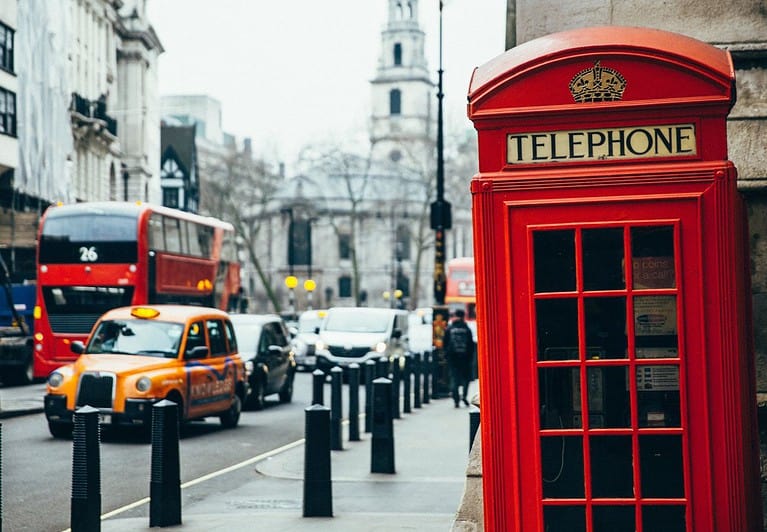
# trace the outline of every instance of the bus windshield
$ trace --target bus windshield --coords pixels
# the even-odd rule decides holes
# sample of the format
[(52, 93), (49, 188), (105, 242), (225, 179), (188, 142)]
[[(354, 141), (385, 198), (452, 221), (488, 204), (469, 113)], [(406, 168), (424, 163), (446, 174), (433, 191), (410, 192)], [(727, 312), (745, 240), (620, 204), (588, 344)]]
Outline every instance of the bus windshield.
[(132, 263), (137, 261), (137, 235), (138, 225), (135, 216), (125, 216), (105, 215), (94, 213), (78, 213), (65, 216), (49, 216), (44, 223), (39, 244), (39, 261), (44, 264), (67, 263)]

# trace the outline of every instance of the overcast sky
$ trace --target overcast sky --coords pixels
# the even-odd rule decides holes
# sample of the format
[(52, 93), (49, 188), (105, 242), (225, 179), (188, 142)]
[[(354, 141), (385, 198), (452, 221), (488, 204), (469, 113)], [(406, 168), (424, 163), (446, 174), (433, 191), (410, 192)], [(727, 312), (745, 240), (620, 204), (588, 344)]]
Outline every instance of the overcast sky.
[[(300, 147), (316, 140), (339, 140), (366, 132), (371, 96), (370, 80), (374, 77), (381, 48), (381, 32), (386, 21), (388, 0), (148, 0), (148, 15), (165, 49), (159, 60), (159, 94), (206, 94), (222, 102), (223, 129), (239, 137), (252, 137), (256, 154), (271, 160), (281, 159), (291, 168)], [(443, 10), (443, 88), (446, 131), (470, 127), (465, 108), (469, 79), (474, 68), (504, 51), (506, 0), (445, 0)], [(420, 0), (419, 22), (426, 33), (426, 51), (429, 69), (436, 83), (439, 60), (439, 0)]]

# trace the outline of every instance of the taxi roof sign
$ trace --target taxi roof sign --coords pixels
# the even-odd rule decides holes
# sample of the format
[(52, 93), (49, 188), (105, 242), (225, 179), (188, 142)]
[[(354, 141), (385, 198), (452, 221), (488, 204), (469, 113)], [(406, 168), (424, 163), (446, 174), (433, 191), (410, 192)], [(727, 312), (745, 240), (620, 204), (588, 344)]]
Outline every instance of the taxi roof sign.
[(160, 313), (157, 309), (146, 307), (138, 307), (131, 310), (131, 315), (137, 318), (144, 319), (152, 319), (157, 317)]

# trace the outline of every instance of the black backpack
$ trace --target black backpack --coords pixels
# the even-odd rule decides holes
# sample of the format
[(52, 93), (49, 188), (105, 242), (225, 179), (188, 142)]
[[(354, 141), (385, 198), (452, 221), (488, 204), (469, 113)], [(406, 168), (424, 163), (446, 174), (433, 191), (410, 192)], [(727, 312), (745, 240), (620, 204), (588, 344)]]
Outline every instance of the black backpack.
[(470, 355), (471, 346), (471, 333), (468, 327), (463, 327), (453, 326), (448, 328), (447, 332), (449, 336), (448, 350), (450, 354), (463, 355)]

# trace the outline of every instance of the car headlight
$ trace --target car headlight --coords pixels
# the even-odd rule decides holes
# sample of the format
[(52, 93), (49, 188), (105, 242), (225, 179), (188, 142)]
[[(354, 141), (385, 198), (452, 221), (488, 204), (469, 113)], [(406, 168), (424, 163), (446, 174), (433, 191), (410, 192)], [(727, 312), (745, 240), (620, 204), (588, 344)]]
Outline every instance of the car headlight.
[(318, 350), (323, 350), (327, 349), (327, 345), (321, 340), (317, 340), (315, 344), (315, 350), (320, 351)]
[(383, 353), (387, 350), (387, 346), (386, 342), (379, 342), (374, 346), (374, 350), (378, 353)]
[(136, 382), (136, 388), (138, 391), (143, 393), (148, 391), (151, 387), (151, 379), (145, 376), (140, 378)]
[(54, 388), (60, 386), (63, 382), (64, 378), (62, 374), (55, 371), (49, 375), (47, 382), (48, 385)]

